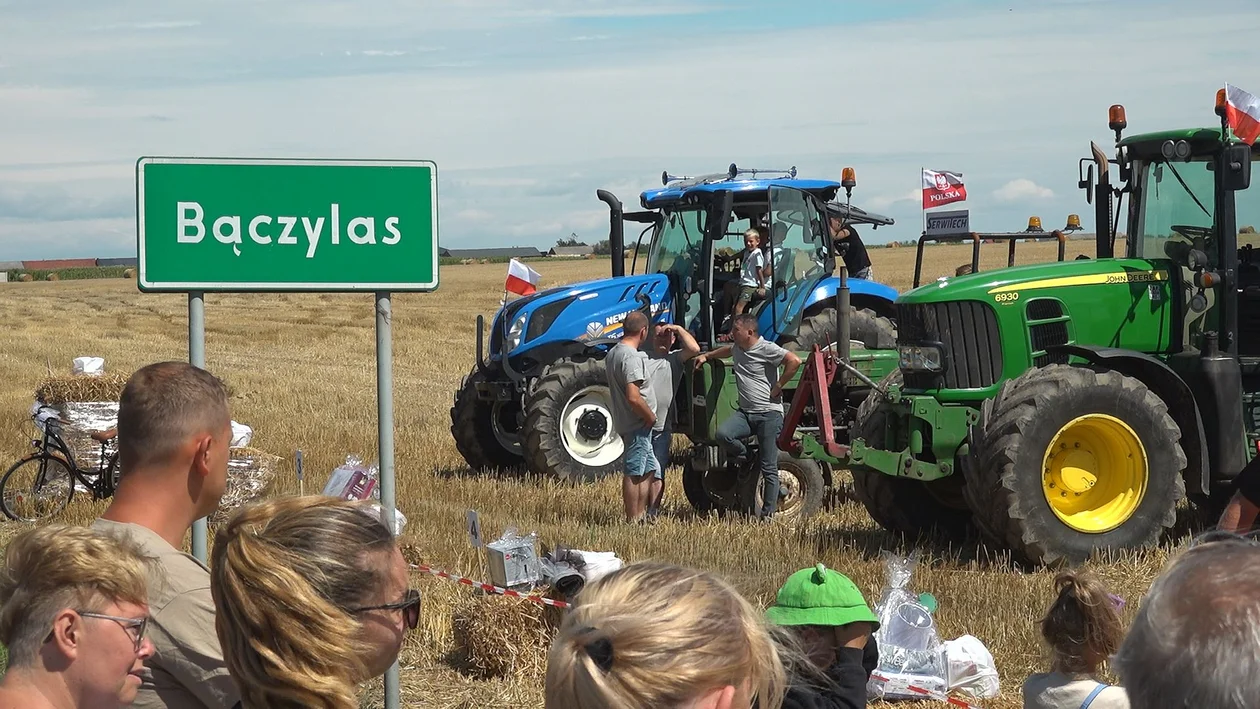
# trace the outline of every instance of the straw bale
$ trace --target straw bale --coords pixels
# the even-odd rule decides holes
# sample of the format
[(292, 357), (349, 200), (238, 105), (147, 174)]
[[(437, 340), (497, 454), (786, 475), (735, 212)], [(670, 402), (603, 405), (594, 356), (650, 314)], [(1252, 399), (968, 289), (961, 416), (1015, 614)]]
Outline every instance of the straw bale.
[(136, 275), (136, 270), (133, 268), (126, 268), (123, 273), (123, 278), (128, 279), (134, 279)]
[(227, 486), (218, 508), (208, 519), (209, 523), (219, 524), (227, 522), (238, 508), (264, 495), (274, 480), (283, 458), (252, 447), (231, 448), (229, 460)]
[(21, 282), (33, 282), (33, 276), (28, 273), (24, 273), (19, 276), (18, 280)]
[(46, 278), (47, 281), (59, 281), (60, 277), (57, 273), (49, 273)]
[(482, 594), (472, 596), (456, 606), (453, 615), (453, 631), (456, 654), (465, 662), (472, 675), (482, 678), (531, 678), (539, 682), (545, 677), (548, 651), (561, 620), (563, 611), (520, 599), (497, 595)]
[(118, 401), (129, 375), (118, 373), (105, 372), (98, 376), (88, 375), (51, 375), (35, 391), (36, 400), (46, 405), (57, 406), (69, 402), (83, 402)]

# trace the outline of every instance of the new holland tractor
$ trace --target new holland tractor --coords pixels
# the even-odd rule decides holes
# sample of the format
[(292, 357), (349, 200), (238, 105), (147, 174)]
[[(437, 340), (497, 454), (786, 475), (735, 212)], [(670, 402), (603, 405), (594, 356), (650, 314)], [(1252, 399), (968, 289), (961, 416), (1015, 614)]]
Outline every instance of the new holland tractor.
[[(726, 172), (691, 178), (662, 175), (662, 187), (642, 192), (640, 211), (626, 212), (617, 197), (602, 189), (596, 194), (610, 209), (611, 278), (547, 289), (509, 302), (492, 318), (487, 348), (479, 315), (476, 363), (453, 399), (451, 430), (458, 449), (472, 469), (526, 468), (532, 472), (578, 481), (591, 480), (620, 470), (622, 444), (612, 425), (603, 355), (619, 339), (622, 319), (632, 310), (646, 308), (654, 321), (683, 324), (707, 348), (715, 347), (727, 316), (724, 288), (739, 275), (739, 259), (729, 257), (743, 248), (743, 232), (756, 225), (770, 229), (772, 272), (765, 299), (753, 306), (765, 338), (803, 350), (834, 338), (839, 279), (834, 276), (835, 248), (815, 206), (854, 186), (849, 169), (841, 182), (798, 178), (795, 171), (743, 170), (732, 164)], [(894, 351), (896, 334), (890, 319), (897, 291), (879, 283), (852, 279), (851, 337), (866, 347)], [(887, 225), (893, 221), (846, 205), (832, 205), (844, 211), (852, 224)], [(642, 227), (628, 275), (624, 259), (626, 222)], [(687, 435), (685, 419), (675, 431)]]
[[(1251, 147), (1234, 140), (1227, 126), (1125, 135), (1124, 107), (1113, 106), (1108, 115), (1117, 150), (1112, 160), (1094, 143), (1091, 158), (1082, 159), (1080, 185), (1096, 208), (1096, 258), (1016, 267), (940, 279), (902, 294), (897, 301), (899, 367), (870, 392), (857, 417), (850, 456), (856, 494), (879, 525), (906, 535), (960, 533), (973, 524), (991, 541), (1034, 566), (1075, 563), (1098, 551), (1152, 546), (1174, 524), (1176, 507), (1186, 496), (1212, 518), (1232, 478), (1256, 452), (1260, 420), (1260, 261), (1239, 237), (1260, 220), (1260, 192), (1250, 188)], [(1113, 253), (1122, 231), (1123, 254)]]

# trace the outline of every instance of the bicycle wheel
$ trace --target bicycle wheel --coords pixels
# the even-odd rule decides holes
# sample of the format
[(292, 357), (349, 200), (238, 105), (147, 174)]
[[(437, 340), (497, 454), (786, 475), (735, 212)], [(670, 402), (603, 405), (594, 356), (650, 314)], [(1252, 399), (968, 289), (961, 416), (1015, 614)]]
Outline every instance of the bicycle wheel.
[(0, 480), (0, 511), (13, 520), (31, 522), (45, 520), (61, 512), (71, 500), (74, 490), (74, 479), (69, 465), (62, 459), (54, 456), (38, 454), (24, 459), (13, 465)]

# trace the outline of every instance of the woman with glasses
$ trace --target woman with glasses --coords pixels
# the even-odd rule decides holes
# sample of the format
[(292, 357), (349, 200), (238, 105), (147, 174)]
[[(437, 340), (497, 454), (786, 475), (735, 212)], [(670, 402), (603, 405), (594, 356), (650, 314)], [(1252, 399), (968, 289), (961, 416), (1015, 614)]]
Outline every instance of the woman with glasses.
[(133, 542), (89, 528), (56, 524), (34, 529), (19, 535), (8, 545), (0, 575), (0, 641), (8, 650), (8, 668), (0, 682), (0, 707), (31, 709), (109, 709), (131, 705), (141, 685), (145, 660), (153, 654), (153, 646), (146, 638), (148, 561)]
[(418, 627), (421, 597), (408, 587), (407, 566), (389, 530), (360, 503), (327, 497), (279, 497), (245, 507), (217, 533), (211, 560), (212, 593), (216, 607), (216, 629), (228, 668), (241, 691), (243, 709), (267, 709), (285, 707), (341, 707), (358, 709), (357, 684), (384, 673), (398, 657), (406, 630)]

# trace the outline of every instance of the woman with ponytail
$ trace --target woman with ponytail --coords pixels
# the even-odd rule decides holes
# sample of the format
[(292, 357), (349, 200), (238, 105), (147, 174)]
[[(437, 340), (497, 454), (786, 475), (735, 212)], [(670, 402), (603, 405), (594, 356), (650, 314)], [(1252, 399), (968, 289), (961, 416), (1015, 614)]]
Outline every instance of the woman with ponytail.
[(662, 563), (638, 563), (624, 568), (594, 582), (580, 593), (575, 606), (565, 619), (550, 650), (545, 689), (545, 709), (750, 709), (780, 709), (787, 683), (783, 652), (762, 615), (726, 582), (709, 573)]
[(357, 684), (384, 673), (398, 656), (406, 629), (418, 626), (420, 600), (417, 592), (408, 589), (407, 566), (389, 529), (358, 503), (327, 497), (280, 497), (245, 507), (217, 533), (211, 560), (212, 592), (217, 611), (216, 629), (230, 673), (241, 689), (241, 709), (358, 709)]
[(1024, 709), (1129, 709), (1128, 696), (1123, 688), (1102, 683), (1097, 678), (1102, 666), (1117, 649), (1124, 637), (1119, 611), (1123, 601), (1108, 592), (1101, 582), (1088, 573), (1066, 572), (1056, 576), (1057, 598), (1042, 622), (1041, 633), (1051, 652), (1051, 672), (1031, 675), (1022, 687)]

